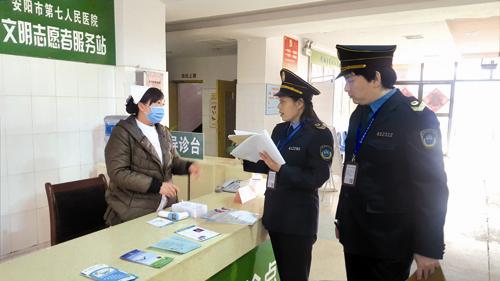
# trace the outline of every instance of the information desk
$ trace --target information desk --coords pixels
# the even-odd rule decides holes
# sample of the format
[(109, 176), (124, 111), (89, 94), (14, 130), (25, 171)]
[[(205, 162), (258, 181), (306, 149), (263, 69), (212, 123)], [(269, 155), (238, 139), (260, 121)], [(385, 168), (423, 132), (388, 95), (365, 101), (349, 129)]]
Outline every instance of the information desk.
[[(70, 241), (17, 258), (5, 262), (0, 264), (0, 279), (12, 281), (19, 280), (46, 280), (50, 281), (63, 280), (91, 280), (79, 275), (81, 270), (96, 264), (103, 263), (139, 276), (139, 280), (206, 280), (266, 240), (267, 233), (263, 227), (260, 220), (251, 226), (213, 223), (207, 222), (203, 219), (187, 219), (159, 229), (145, 222), (154, 218), (156, 214), (151, 214)], [(122, 260), (118, 257), (131, 250), (138, 249), (161, 253), (146, 248), (152, 244), (173, 234), (176, 230), (194, 224), (199, 225), (222, 234), (201, 243), (202, 247), (186, 254), (180, 255), (168, 252), (160, 254), (164, 256), (175, 257), (172, 262), (160, 269), (156, 269), (143, 265)], [(211, 193), (191, 201), (207, 204), (209, 210), (222, 207), (247, 210), (262, 215), (264, 198), (260, 196), (243, 205), (233, 203), (234, 193)]]

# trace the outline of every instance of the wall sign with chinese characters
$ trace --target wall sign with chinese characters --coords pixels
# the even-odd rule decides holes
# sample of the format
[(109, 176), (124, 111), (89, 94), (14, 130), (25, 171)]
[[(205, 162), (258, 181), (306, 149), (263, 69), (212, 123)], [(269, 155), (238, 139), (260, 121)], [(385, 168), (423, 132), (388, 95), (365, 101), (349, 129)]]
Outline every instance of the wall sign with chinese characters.
[(297, 72), (298, 58), (298, 40), (292, 38), (287, 36), (284, 36), (283, 41), (284, 45), (283, 52), (283, 68), (287, 68), (293, 72)]
[(157, 89), (163, 90), (163, 73), (157, 72), (147, 71), (146, 74), (147, 83), (146, 84), (147, 86), (152, 87), (159, 88)]
[(213, 92), (210, 96), (210, 111), (209, 115), (210, 121), (210, 128), (216, 128), (217, 126), (217, 114), (218, 116), (217, 107), (218, 109), (217, 100), (217, 95), (214, 93)]
[(176, 149), (180, 157), (187, 158), (199, 159), (203, 159), (204, 152), (203, 133), (198, 133), (175, 131), (171, 131), (173, 145)]
[(94, 63), (111, 65), (115, 64), (114, 4), (114, 0), (0, 0), (0, 53), (18, 55)]
[(195, 73), (182, 73), (181, 76), (182, 79), (190, 79), (197, 78), (197, 74)]
[(312, 50), (312, 51), (311, 60), (312, 64), (315, 64), (320, 65), (326, 67), (332, 68), (336, 67), (340, 67), (340, 62), (338, 58), (334, 56), (318, 51), (314, 50)]

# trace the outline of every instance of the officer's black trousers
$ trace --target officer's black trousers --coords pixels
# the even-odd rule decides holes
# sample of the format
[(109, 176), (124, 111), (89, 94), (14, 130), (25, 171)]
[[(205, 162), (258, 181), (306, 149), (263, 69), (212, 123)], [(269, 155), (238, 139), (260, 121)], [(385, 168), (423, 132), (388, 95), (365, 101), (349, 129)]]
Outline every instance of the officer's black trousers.
[(405, 281), (409, 277), (410, 269), (413, 258), (411, 257), (404, 259), (381, 259), (362, 256), (354, 254), (344, 253), (346, 266), (347, 278), (348, 281)]
[(316, 240), (316, 235), (309, 236), (286, 234), (273, 232), (269, 232), (279, 274), (281, 281), (307, 281), (310, 271), (312, 247)]

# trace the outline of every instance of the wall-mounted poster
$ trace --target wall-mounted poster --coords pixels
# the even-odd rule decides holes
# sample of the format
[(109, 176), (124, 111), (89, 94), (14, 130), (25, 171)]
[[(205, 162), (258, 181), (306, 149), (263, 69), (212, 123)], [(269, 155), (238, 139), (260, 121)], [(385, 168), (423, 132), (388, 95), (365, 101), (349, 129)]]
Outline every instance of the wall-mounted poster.
[(163, 73), (157, 72), (147, 71), (146, 74), (147, 83), (145, 84), (149, 87), (155, 87), (163, 91)]
[(278, 107), (279, 102), (279, 98), (274, 96), (274, 94), (278, 92), (280, 88), (280, 85), (270, 84), (266, 84), (266, 115), (275, 115), (279, 114)]

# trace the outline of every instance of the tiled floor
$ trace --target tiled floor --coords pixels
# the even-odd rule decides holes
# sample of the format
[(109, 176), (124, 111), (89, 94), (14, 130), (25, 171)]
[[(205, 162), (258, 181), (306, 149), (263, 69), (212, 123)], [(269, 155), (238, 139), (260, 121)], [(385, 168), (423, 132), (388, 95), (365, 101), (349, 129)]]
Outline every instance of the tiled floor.
[[(478, 159), (460, 157), (446, 160), (446, 164), (450, 194), (445, 229), (446, 250), (442, 266), (448, 281), (500, 281), (500, 178), (494, 165), (477, 166)], [(326, 192), (320, 191), (321, 204), (320, 225), (318, 240), (314, 246), (313, 259), (310, 280), (346, 280), (342, 247), (334, 236), (333, 219), (337, 203), (338, 192)]]

